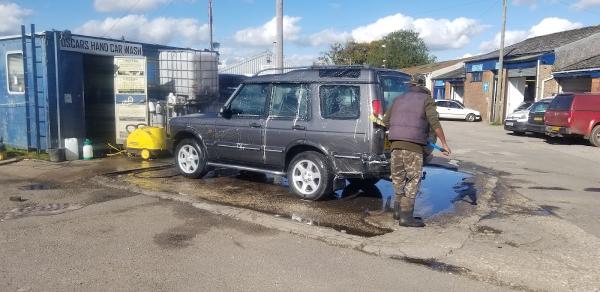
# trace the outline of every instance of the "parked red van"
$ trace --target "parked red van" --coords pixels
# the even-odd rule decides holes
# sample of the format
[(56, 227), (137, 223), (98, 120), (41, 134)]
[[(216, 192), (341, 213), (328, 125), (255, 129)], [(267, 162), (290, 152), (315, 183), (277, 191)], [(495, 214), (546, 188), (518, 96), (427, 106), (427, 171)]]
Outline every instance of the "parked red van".
[(546, 134), (553, 137), (572, 136), (583, 136), (591, 142), (594, 146), (600, 147), (600, 93), (565, 93), (556, 96), (549, 106), (544, 116), (546, 128)]

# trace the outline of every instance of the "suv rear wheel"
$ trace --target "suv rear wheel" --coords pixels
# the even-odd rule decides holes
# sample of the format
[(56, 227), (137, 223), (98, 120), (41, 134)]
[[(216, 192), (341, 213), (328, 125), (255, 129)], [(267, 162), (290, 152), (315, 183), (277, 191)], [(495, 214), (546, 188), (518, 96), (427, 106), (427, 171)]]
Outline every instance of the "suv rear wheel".
[(176, 164), (180, 173), (184, 176), (190, 178), (202, 178), (208, 171), (206, 164), (206, 156), (201, 145), (200, 145), (196, 139), (187, 138), (179, 142), (177, 146), (175, 155)]
[(589, 139), (592, 144), (597, 147), (600, 147), (600, 125), (596, 125), (593, 129), (592, 131)]
[(333, 192), (333, 172), (329, 162), (324, 155), (313, 151), (307, 151), (299, 154), (294, 157), (288, 168), (288, 183), (290, 188), (297, 197), (308, 200), (318, 200), (323, 198)]

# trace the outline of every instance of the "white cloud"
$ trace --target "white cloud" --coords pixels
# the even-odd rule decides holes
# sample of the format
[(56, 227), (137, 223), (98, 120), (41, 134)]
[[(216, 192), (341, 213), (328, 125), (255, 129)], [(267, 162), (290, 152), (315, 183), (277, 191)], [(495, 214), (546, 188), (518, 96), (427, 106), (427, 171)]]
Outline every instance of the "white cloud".
[(394, 15), (384, 17), (379, 19), (373, 23), (356, 28), (352, 32), (353, 39), (358, 42), (369, 42), (380, 39), (392, 32), (403, 29), (418, 32), (430, 49), (435, 50), (453, 49), (462, 48), (468, 44), (473, 36), (482, 32), (486, 27), (477, 20), (463, 17), (457, 18), (452, 20), (446, 19), (420, 18), (415, 18), (398, 13)]
[(173, 0), (137, 0), (133, 1), (117, 0), (95, 0), (94, 5), (95, 9), (100, 12), (113, 12), (117, 11), (136, 12), (142, 12), (152, 10), (157, 8), (162, 5), (167, 4)]
[(0, 22), (0, 33), (5, 35), (18, 33), (20, 31), (20, 27), (24, 22), (24, 18), (31, 15), (32, 11), (28, 9), (22, 7), (17, 4), (9, 2), (0, 3), (0, 19), (3, 19)]
[[(520, 30), (515, 30), (513, 31), (507, 30), (505, 34), (505, 46), (509, 46), (524, 40), (528, 38), (529, 32)], [(497, 49), (500, 47), (501, 37), (500, 33), (496, 33), (494, 39), (489, 41), (485, 41), (480, 44), (480, 49), (483, 51), (492, 51)]]
[(125, 39), (151, 43), (169, 44), (174, 45), (198, 46), (208, 39), (209, 30), (208, 25), (199, 23), (198, 20), (191, 18), (175, 18), (159, 17), (152, 19), (148, 19), (142, 15), (128, 15), (121, 18), (113, 18), (109, 17), (101, 21), (93, 20), (87, 22), (74, 31), (77, 33), (96, 36), (105, 36), (115, 38), (125, 37)]
[(583, 26), (583, 24), (578, 22), (572, 22), (566, 19), (559, 18), (555, 17), (549, 17), (544, 19), (530, 29), (530, 37), (544, 35), (558, 32), (568, 30), (579, 28)]
[(291, 55), (287, 55), (283, 58), (285, 58), (285, 62), (287, 66), (305, 66), (312, 65), (318, 58), (318, 56), (310, 54), (293, 54)]
[[(578, 28), (583, 27), (582, 23), (568, 21), (570, 20), (554, 17), (549, 17), (542, 20), (537, 24), (532, 26), (528, 31), (522, 30), (507, 30), (505, 36), (505, 47), (519, 42), (529, 38)], [(498, 49), (500, 46), (500, 33), (497, 33), (493, 40), (481, 42), (480, 49), (483, 51), (492, 51)]]
[(341, 32), (331, 29), (326, 29), (319, 32), (313, 34), (309, 36), (308, 41), (310, 45), (318, 47), (318, 46), (327, 45), (335, 43), (344, 43), (351, 39), (351, 34), (347, 32)]
[(577, 10), (583, 10), (587, 8), (595, 7), (596, 6), (600, 6), (600, 0), (580, 0), (575, 3), (571, 5), (571, 7)]
[[(234, 35), (234, 39), (237, 43), (255, 46), (265, 46), (272, 45), (276, 38), (276, 19), (275, 17), (259, 27), (251, 27), (237, 31)], [(301, 19), (300, 17), (290, 16), (284, 16), (283, 22), (284, 40), (293, 41), (298, 40), (301, 29), (298, 23)]]

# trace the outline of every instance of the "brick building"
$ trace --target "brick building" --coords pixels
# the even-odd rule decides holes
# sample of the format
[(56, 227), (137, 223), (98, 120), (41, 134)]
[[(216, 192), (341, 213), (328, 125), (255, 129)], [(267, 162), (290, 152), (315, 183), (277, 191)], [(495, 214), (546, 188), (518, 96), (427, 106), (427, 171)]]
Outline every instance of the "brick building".
[(469, 59), (465, 58), (465, 59), (450, 60), (406, 68), (400, 70), (413, 76), (421, 76), (425, 78), (425, 86), (431, 91), (434, 98), (437, 99), (448, 99), (447, 95), (451, 92), (446, 90), (445, 84), (439, 82), (439, 76), (440, 76), (464, 67), (464, 62)]
[(597, 50), (600, 43), (600, 32), (557, 49), (556, 52), (556, 61), (552, 69), (552, 74), (556, 82), (556, 87), (558, 92), (600, 92), (600, 51)]
[[(530, 38), (505, 48), (504, 65), (504, 92), (505, 112), (500, 114), (504, 117), (510, 113), (524, 101), (533, 101), (565, 91), (590, 91), (584, 88), (591, 88), (592, 80), (595, 73), (579, 73), (567, 72), (566, 69), (579, 70), (587, 70), (597, 65), (594, 60), (600, 53), (597, 49), (597, 45), (600, 38), (600, 25), (598, 25)], [(468, 106), (480, 111), (484, 120), (488, 121), (492, 119), (493, 113), (494, 96), (497, 89), (499, 50), (490, 53), (474, 57), (465, 62), (464, 103)], [(582, 44), (587, 44), (585, 54), (580, 54)], [(563, 69), (556, 68), (555, 63), (560, 64)], [(574, 55), (580, 56), (577, 58), (570, 58)], [(594, 81), (595, 85), (600, 81)]]

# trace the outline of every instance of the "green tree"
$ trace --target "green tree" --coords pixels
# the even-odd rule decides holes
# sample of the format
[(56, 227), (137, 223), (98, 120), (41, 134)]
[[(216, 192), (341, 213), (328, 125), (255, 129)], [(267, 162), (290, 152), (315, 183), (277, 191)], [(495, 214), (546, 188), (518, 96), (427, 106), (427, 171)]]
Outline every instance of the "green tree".
[(435, 62), (435, 56), (431, 55), (429, 49), (416, 32), (404, 30), (400, 30), (389, 34), (382, 39), (368, 43), (363, 43), (349, 42), (343, 45), (338, 43), (333, 44), (328, 51), (324, 53), (320, 58), (321, 61), (329, 64), (344, 65), (354, 64), (361, 65), (367, 64), (373, 67), (385, 67), (397, 69)]

